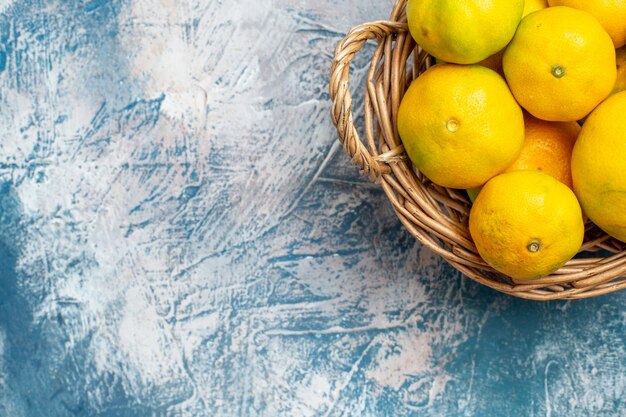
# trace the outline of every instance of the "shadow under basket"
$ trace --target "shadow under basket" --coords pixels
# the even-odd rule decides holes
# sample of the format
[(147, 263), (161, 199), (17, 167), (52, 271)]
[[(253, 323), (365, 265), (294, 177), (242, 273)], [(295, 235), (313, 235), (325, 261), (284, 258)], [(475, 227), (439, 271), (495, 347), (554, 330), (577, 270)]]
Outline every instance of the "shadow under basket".
[[(454, 267), (473, 280), (502, 292), (518, 297), (537, 300), (586, 298), (613, 292), (626, 287), (626, 245), (609, 236), (591, 222), (585, 224), (585, 239), (579, 253), (564, 266), (550, 276), (530, 281), (519, 281), (495, 271), (478, 254), (468, 229), (468, 220), (471, 204), (464, 190), (449, 189), (435, 185), (416, 170), (406, 155), (397, 131), (396, 118), (401, 99), (411, 82), (434, 63), (434, 59), (417, 45), (408, 32), (405, 10), (406, 0), (398, 0), (388, 20), (365, 23), (355, 27), (338, 44), (335, 50), (330, 79), (331, 117), (345, 151), (356, 165), (384, 190), (402, 224), (422, 244), (441, 256)], [(358, 51), (371, 39), (377, 42), (368, 71), (364, 92), (364, 136), (355, 129), (352, 100), (349, 87), (350, 63)]]

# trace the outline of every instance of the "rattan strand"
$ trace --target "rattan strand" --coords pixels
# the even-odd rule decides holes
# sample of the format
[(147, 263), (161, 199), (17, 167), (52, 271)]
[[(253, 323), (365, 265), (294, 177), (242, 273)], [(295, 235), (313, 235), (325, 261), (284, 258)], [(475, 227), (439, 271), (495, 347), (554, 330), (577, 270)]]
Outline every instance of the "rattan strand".
[[(414, 42), (408, 32), (405, 11), (406, 0), (398, 0), (388, 20), (361, 24), (351, 30), (335, 49), (330, 78), (331, 117), (345, 151), (362, 171), (382, 187), (400, 221), (410, 233), (424, 245), (471, 279), (497, 290), (517, 297), (536, 300), (575, 299), (593, 297), (626, 288), (626, 249), (624, 244), (608, 236), (590, 222), (586, 226), (585, 240), (579, 254), (602, 251), (609, 254), (603, 257), (576, 257), (552, 275), (532, 281), (519, 281), (495, 272), (478, 254), (468, 229), (470, 203), (465, 193), (434, 185), (414, 168), (407, 157), (399, 137), (395, 120), (402, 96), (412, 80), (433, 64), (433, 59)], [(370, 64), (364, 89), (364, 138), (358, 133), (354, 121), (352, 96), (350, 92), (350, 62), (366, 43), (373, 40), (377, 42)]]

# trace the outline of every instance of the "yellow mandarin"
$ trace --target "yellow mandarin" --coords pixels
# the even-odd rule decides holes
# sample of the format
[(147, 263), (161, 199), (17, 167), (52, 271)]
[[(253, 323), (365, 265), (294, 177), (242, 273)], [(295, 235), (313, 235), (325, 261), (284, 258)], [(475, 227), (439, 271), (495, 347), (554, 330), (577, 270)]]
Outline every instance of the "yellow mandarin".
[(584, 227), (581, 210), (575, 195), (569, 188), (551, 176), (538, 171), (525, 170), (510, 172), (498, 175), (485, 184), (471, 208), (469, 222), (470, 233), (482, 258), (497, 271), (517, 279), (535, 279), (551, 274), (563, 265), (577, 253), (583, 241)]
[(614, 85), (616, 77), (615, 49), (609, 36), (596, 19), (587, 12), (567, 7), (550, 7), (532, 13), (523, 18), (512, 41), (504, 52), (503, 61), (503, 70), (510, 88), (520, 105), (537, 118), (552, 121), (575, 121), (583, 118), (609, 95)]
[(574, 189), (586, 215), (597, 225), (610, 235), (626, 243), (626, 95), (626, 91), (622, 91), (609, 97), (594, 110), (585, 121), (573, 150), (572, 159), (572, 174)]
[(565, 6), (587, 11), (596, 18), (611, 37), (616, 49), (626, 44), (626, 0), (548, 0), (550, 6)]
[(525, 0), (524, 10), (523, 13), (523, 17), (527, 15), (532, 12), (542, 9), (547, 8), (548, 6), (548, 1), (546, 0)]
[(477, 65), (438, 64), (430, 68), (419, 77), (413, 81), (403, 98), (398, 112), (398, 130), (407, 153), (414, 165), (433, 182), (442, 186), (454, 188), (470, 188), (482, 185), (490, 178), (501, 172), (517, 158), (523, 144), (524, 130), (522, 110), (515, 101), (502, 77), (490, 69)]

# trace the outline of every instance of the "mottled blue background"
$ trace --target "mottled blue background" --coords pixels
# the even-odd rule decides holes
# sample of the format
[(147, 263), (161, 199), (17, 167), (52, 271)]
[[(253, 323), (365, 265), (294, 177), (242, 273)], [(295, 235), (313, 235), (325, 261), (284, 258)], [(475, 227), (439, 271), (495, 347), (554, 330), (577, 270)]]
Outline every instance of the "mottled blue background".
[[(419, 245), (400, 225), (382, 191), (359, 175), (339, 146), (329, 118), (328, 72), (334, 46), (354, 24), (387, 17), (393, 2), (250, 0), (233, 1), (207, 0), (0, 0), (0, 416), (22, 417), (93, 416), (206, 416), (210, 417), (345, 416), (626, 416), (626, 327), (625, 292), (582, 301), (541, 303), (511, 298), (471, 282)], [(372, 47), (368, 45), (353, 66), (354, 86), (362, 85)]]

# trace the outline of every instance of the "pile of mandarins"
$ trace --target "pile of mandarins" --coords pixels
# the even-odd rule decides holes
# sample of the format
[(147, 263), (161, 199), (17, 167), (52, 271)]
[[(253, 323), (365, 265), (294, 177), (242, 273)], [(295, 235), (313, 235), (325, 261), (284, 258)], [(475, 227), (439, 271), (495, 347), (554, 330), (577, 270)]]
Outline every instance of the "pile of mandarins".
[(496, 270), (517, 279), (533, 279), (548, 275), (560, 268), (580, 250), (584, 235), (584, 216), (616, 239), (626, 242), (626, 90), (626, 1), (538, 0), (408, 0), (406, 11), (410, 34), (421, 47), (438, 61), (413, 81), (403, 97), (397, 117), (398, 130), (406, 151), (416, 168), (434, 183), (445, 187), (466, 189), (473, 201), (469, 219), (469, 230), (481, 257)]

